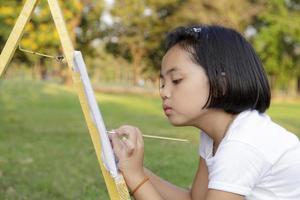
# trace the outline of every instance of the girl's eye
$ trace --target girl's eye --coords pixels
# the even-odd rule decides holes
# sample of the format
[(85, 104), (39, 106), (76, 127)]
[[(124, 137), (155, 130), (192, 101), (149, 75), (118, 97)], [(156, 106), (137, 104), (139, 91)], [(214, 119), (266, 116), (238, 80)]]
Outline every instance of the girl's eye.
[(177, 80), (172, 80), (172, 83), (176, 85), (177, 84), (178, 84), (183, 80), (181, 79), (175, 79)]
[(159, 84), (159, 88), (164, 88), (165, 84), (164, 81), (160, 80)]

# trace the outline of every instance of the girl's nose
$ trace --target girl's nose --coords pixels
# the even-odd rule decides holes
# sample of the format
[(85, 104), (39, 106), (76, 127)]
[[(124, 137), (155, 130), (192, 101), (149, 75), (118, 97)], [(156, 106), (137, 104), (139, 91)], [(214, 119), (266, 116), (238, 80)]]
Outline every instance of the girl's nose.
[(160, 95), (163, 100), (170, 98), (171, 96), (170, 90), (165, 86), (162, 88), (160, 88)]

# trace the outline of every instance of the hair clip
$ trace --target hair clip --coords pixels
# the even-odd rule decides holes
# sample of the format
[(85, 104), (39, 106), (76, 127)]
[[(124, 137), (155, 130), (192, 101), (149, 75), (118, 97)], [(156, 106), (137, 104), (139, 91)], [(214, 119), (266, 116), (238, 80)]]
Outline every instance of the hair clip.
[(202, 28), (198, 28), (194, 27), (193, 26), (192, 31), (197, 33), (201, 32)]
[(202, 28), (198, 27), (189, 27), (191, 28), (187, 28), (186, 27), (185, 32), (191, 34), (196, 33), (200, 33), (202, 30)]

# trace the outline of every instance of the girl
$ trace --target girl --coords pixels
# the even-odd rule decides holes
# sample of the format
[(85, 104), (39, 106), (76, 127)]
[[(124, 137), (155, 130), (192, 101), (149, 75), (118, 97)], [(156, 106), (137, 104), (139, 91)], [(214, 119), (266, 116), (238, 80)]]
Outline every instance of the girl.
[[(296, 136), (273, 122), (268, 115), (264, 113), (270, 104), (270, 88), (262, 64), (251, 46), (240, 34), (231, 29), (218, 26), (194, 26), (192, 27), (179, 27), (168, 35), (166, 41), (166, 53), (163, 58), (161, 68), (161, 83), (160, 92), (163, 109), (170, 123), (176, 126), (193, 126), (201, 129), (201, 139), (199, 151), (199, 166), (191, 189), (187, 190), (175, 186), (155, 175), (143, 166), (143, 155), (144, 151), (142, 135), (138, 128), (130, 126), (121, 126), (111, 138), (114, 151), (119, 161), (118, 167), (122, 173), (131, 192), (136, 200), (238, 200), (300, 200), (300, 143)], [(118, 136), (126, 136), (127, 140), (119, 140)]]

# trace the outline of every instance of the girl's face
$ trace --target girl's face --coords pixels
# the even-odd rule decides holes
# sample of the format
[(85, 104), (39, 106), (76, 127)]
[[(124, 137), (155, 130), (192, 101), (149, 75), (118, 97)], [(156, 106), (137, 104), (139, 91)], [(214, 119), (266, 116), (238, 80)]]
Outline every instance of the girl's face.
[(203, 108), (203, 107), (207, 101), (209, 94), (209, 81), (203, 68), (199, 65), (192, 61), (190, 53), (189, 53), (183, 49), (177, 44), (170, 49), (163, 57), (161, 69), (161, 76), (160, 95), (162, 99), (163, 107), (165, 114), (172, 125), (181, 126), (189, 125), (194, 126), (199, 123), (208, 110)]

